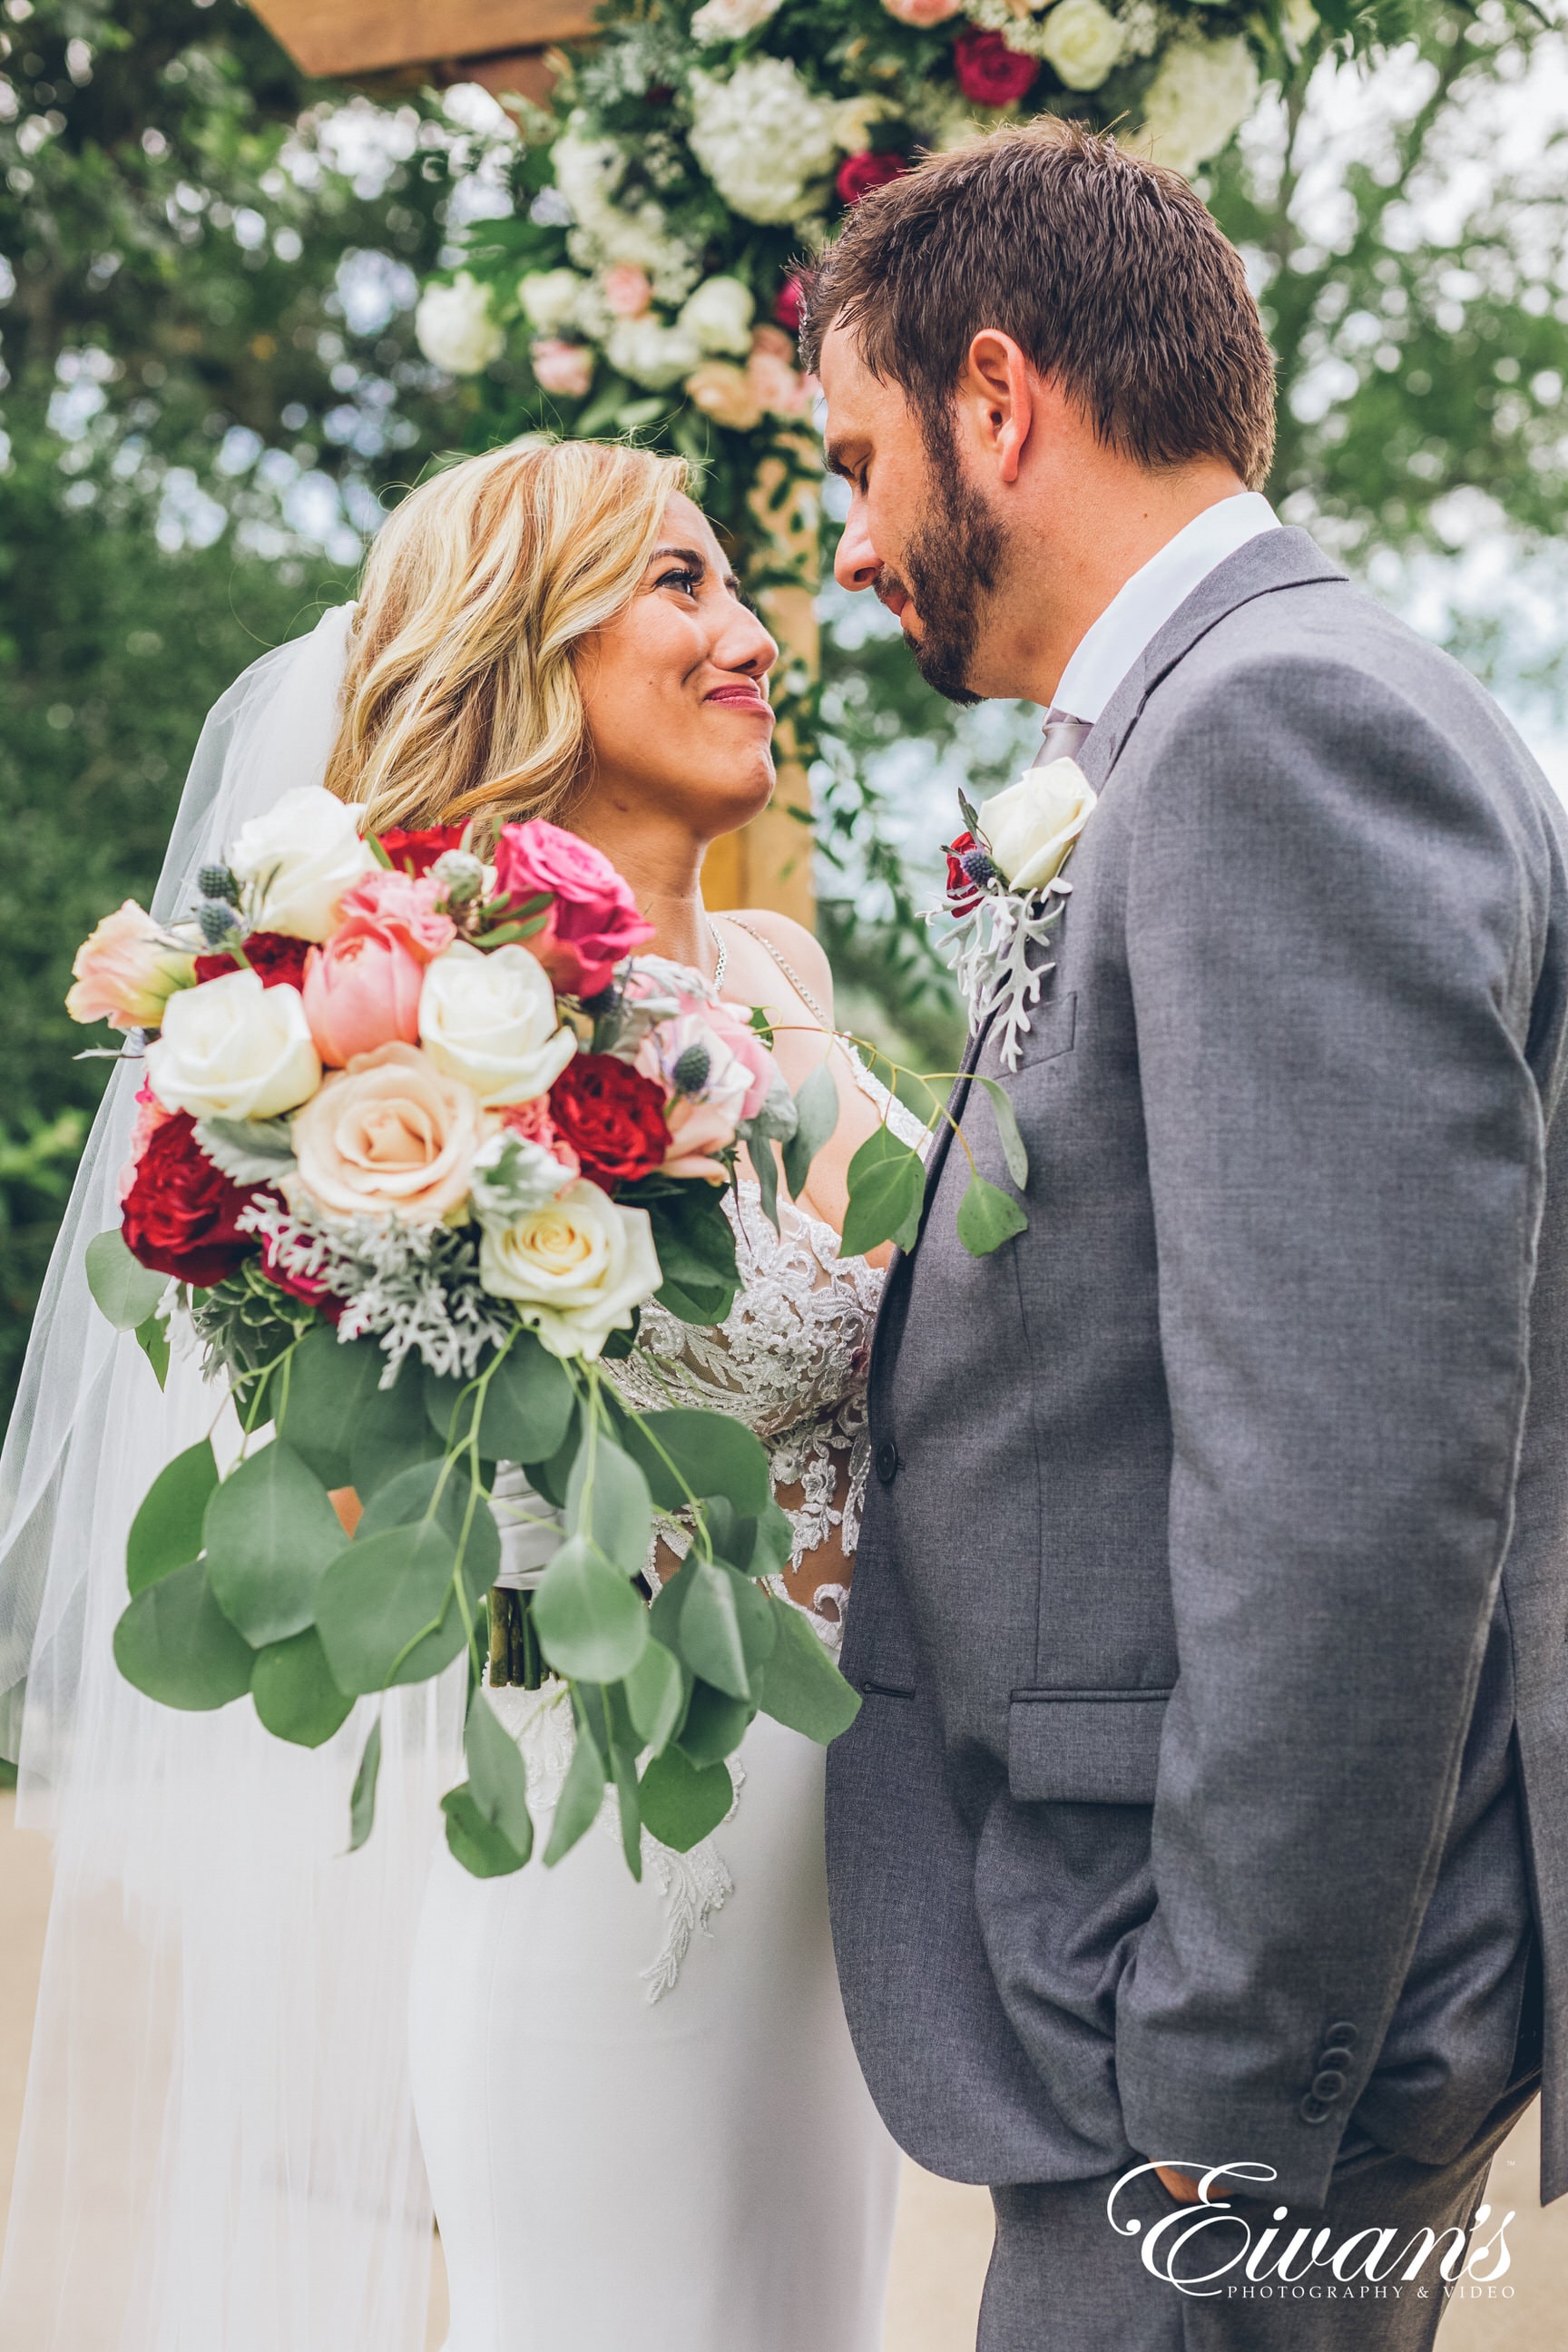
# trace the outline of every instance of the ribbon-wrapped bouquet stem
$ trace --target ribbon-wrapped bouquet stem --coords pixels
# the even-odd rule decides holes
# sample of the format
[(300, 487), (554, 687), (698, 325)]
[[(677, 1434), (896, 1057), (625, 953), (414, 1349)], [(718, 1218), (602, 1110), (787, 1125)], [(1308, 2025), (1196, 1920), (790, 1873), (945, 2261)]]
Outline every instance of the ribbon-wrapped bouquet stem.
[[(362, 837), (352, 811), (319, 788), (292, 790), (196, 877), (191, 918), (164, 931), (129, 902), (79, 951), (68, 1009), (121, 1030), (145, 1065), (119, 1225), (90, 1244), (88, 1274), (100, 1306), (166, 1377), (171, 1343), (198, 1345), (235, 1413), (160, 1470), (132, 1524), (115, 1659), (131, 1683), (168, 1706), (210, 1710), (248, 1698), (269, 1733), (309, 1748), (331, 1738), (361, 1698), (468, 1664), (467, 1780), (442, 1800), (453, 1853), (480, 1876), (521, 1868), (534, 1844), (525, 1766), (484, 1685), (558, 1675), (569, 1685), (577, 1739), (543, 1859), (556, 1861), (586, 1832), (614, 1786), (631, 1872), (641, 1874), (641, 1830), (682, 1851), (713, 1830), (732, 1799), (727, 1759), (759, 1710), (825, 1742), (852, 1720), (858, 1703), (803, 1616), (760, 1582), (788, 1561), (791, 1536), (757, 1438), (726, 1414), (683, 1406), (630, 1411), (604, 1368), (632, 1350), (648, 1301), (693, 1324), (721, 1323), (737, 1289), (734, 1234), (722, 1202), (745, 1144), (776, 1219), (774, 1141), (795, 1192), (837, 1116), (826, 1068), (793, 1097), (775, 1070), (760, 1014), (749, 1024), (698, 973), (637, 951), (652, 935), (624, 881), (595, 850), (548, 823), (506, 824), (487, 866), (455, 827)], [(501, 1544), (491, 1503), (500, 1465), (521, 1465), (550, 1555), (533, 1590), (495, 1590)], [(690, 1549), (649, 1604), (644, 1577), (659, 1514), (681, 1518)], [(353, 1797), (351, 1844), (371, 1832), (380, 1722), (371, 1723)]]

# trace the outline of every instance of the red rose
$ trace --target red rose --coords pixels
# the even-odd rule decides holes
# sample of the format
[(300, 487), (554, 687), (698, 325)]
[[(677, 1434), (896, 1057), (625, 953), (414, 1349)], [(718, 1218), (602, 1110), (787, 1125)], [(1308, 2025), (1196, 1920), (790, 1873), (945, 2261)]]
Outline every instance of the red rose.
[(269, 1237), (263, 1237), (261, 1244), (261, 1264), (269, 1280), (284, 1292), (314, 1307), (331, 1327), (337, 1327), (348, 1305), (347, 1299), (331, 1292), (321, 1279), (301, 1273), (286, 1271), (277, 1262), (278, 1244)]
[(805, 310), (805, 286), (803, 277), (797, 272), (789, 278), (777, 298), (773, 309), (773, 318), (778, 324), (792, 334), (798, 333)]
[(549, 1092), (550, 1117), (557, 1136), (578, 1155), (583, 1175), (610, 1192), (617, 1183), (634, 1181), (661, 1166), (670, 1148), (662, 1089), (649, 1078), (608, 1054), (577, 1054)]
[(1030, 89), (1041, 71), (1041, 60), (1009, 49), (1000, 31), (975, 31), (961, 36), (954, 43), (954, 68), (959, 87), (965, 96), (980, 104), (999, 108), (1018, 100)]
[(947, 898), (953, 913), (964, 913), (977, 899), (980, 894), (966, 873), (961, 861), (965, 854), (976, 846), (972, 833), (965, 829), (946, 848), (947, 872)]
[(237, 1230), (237, 1218), (253, 1196), (235, 1185), (207, 1158), (194, 1140), (195, 1121), (187, 1113), (176, 1113), (161, 1121), (152, 1131), (135, 1168), (122, 1204), (122, 1232), (126, 1245), (142, 1265), (199, 1287), (210, 1287), (235, 1271), (258, 1244)]
[[(285, 983), (301, 989), (310, 943), (303, 939), (274, 932), (260, 931), (251, 934), (243, 943), (245, 955), (267, 988)], [(200, 955), (195, 960), (195, 978), (199, 984), (240, 969), (237, 959), (228, 953)]]
[(440, 825), (418, 830), (389, 828), (377, 836), (381, 847), (395, 869), (418, 878), (424, 876), (442, 854), (460, 847), (465, 828), (460, 825)]
[(836, 176), (835, 185), (840, 200), (847, 205), (853, 205), (873, 189), (886, 184), (906, 173), (908, 166), (904, 159), (894, 153), (865, 152), (849, 155), (840, 166)]

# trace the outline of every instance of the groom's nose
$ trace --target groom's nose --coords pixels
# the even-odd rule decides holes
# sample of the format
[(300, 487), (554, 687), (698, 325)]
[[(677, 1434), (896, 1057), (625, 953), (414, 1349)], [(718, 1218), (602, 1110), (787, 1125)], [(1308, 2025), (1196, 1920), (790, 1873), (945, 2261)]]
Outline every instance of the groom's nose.
[(854, 498), (834, 560), (835, 578), (847, 591), (858, 592), (873, 586), (882, 569), (882, 562), (874, 546), (867, 522), (865, 502), (859, 497)]

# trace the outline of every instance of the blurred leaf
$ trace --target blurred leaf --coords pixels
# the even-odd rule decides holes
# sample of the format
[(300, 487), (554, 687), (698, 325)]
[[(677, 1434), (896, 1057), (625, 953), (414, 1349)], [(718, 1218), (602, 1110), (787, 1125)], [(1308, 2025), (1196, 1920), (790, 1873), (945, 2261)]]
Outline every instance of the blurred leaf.
[[(307, 1333), (287, 1365), (287, 1402), (279, 1424), (279, 1433), (329, 1489), (353, 1484), (350, 1454), (360, 1422), (375, 1402), (387, 1359), (369, 1339), (341, 1345), (334, 1331), (321, 1325)], [(284, 1377), (280, 1374), (273, 1402), (281, 1390)]]
[[(601, 1431), (583, 1443), (569, 1483), (566, 1507), (568, 1529), (583, 1534), (628, 1576), (639, 1575), (646, 1566), (652, 1536), (652, 1509), (647, 1485), (637, 1464)], [(590, 1459), (594, 1468), (586, 1515), (584, 1507)]]
[(101, 1312), (117, 1329), (135, 1331), (153, 1312), (168, 1286), (169, 1276), (144, 1268), (132, 1255), (118, 1227), (102, 1232), (88, 1244), (84, 1258), (86, 1275), (92, 1297)]
[(764, 1512), (772, 1499), (771, 1474), (767, 1454), (752, 1433), (729, 1415), (700, 1408), (680, 1408), (658, 1411), (628, 1419), (620, 1433), (622, 1444), (644, 1474), (655, 1507), (665, 1511), (679, 1510), (690, 1496), (721, 1496), (742, 1517)]
[(589, 1830), (597, 1818), (602, 1804), (607, 1774), (606, 1765), (579, 1711), (576, 1717), (576, 1738), (572, 1759), (557, 1805), (543, 1860), (547, 1867), (553, 1867)]
[(860, 1697), (845, 1679), (804, 1613), (776, 1598), (772, 1601), (776, 1627), (776, 1643), (763, 1671), (760, 1691), (761, 1711), (824, 1746), (847, 1729), (859, 1712)]
[(132, 1525), (127, 1545), (127, 1580), (131, 1593), (134, 1595), (176, 1568), (195, 1560), (202, 1549), (205, 1509), (219, 1478), (210, 1441), (205, 1439), (174, 1458), (161, 1472), (142, 1504)]
[(333, 1677), (344, 1691), (360, 1694), (426, 1679), (460, 1653), (466, 1634), (452, 1589), (455, 1554), (451, 1538), (440, 1524), (422, 1521), (357, 1538), (328, 1568), (316, 1600), (316, 1622)]
[(973, 1171), (957, 1211), (956, 1226), (958, 1237), (965, 1249), (977, 1257), (990, 1254), (1027, 1227), (1028, 1218), (1021, 1206), (1007, 1194)]
[(471, 1783), (463, 1783), (441, 1797), (441, 1809), (446, 1817), (447, 1844), (455, 1859), (476, 1878), (488, 1879), (513, 1874), (525, 1865), (529, 1853), (515, 1847), (503, 1830), (486, 1814), (477, 1800)]
[(187, 1711), (213, 1711), (245, 1695), (250, 1685), (254, 1654), (213, 1597), (205, 1564), (197, 1561), (174, 1570), (135, 1596), (116, 1624), (112, 1645), (119, 1670), (133, 1685), (163, 1705)]
[(796, 1119), (795, 1133), (782, 1146), (784, 1176), (792, 1198), (798, 1201), (805, 1187), (812, 1161), (831, 1138), (838, 1124), (839, 1106), (837, 1088), (830, 1064), (826, 1059), (809, 1073), (795, 1095)]
[(347, 1538), (325, 1489), (291, 1445), (279, 1439), (239, 1464), (212, 1493), (205, 1515), (204, 1536), (212, 1590), (224, 1612), (253, 1647), (279, 1643), (310, 1624), (323, 1572), (343, 1549)]
[(481, 1689), (476, 1688), (470, 1697), (465, 1736), (465, 1751), (473, 1801), (486, 1821), (500, 1831), (521, 1862), (526, 1862), (532, 1849), (533, 1827), (527, 1800), (527, 1771), (518, 1743), (501, 1724)]
[(366, 1843), (374, 1825), (375, 1800), (382, 1754), (382, 1727), (379, 1715), (368, 1733), (351, 1797), (351, 1832), (349, 1852), (357, 1851)]
[(335, 1684), (317, 1632), (313, 1627), (257, 1652), (250, 1686), (257, 1715), (268, 1730), (279, 1738), (311, 1749), (323, 1745), (346, 1722), (353, 1703)]
[(632, 1722), (642, 1744), (658, 1752), (664, 1748), (679, 1727), (685, 1705), (685, 1685), (679, 1664), (673, 1654), (658, 1640), (649, 1640), (636, 1665), (626, 1675), (623, 1685)]

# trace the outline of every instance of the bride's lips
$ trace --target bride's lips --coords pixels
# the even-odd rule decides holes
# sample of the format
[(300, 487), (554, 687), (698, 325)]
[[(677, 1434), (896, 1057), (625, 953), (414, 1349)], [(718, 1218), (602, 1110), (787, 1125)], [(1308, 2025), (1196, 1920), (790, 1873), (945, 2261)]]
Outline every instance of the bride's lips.
[(705, 702), (721, 707), (766, 714), (771, 720), (773, 715), (761, 687), (754, 679), (742, 679), (730, 682), (710, 690), (704, 698)]

